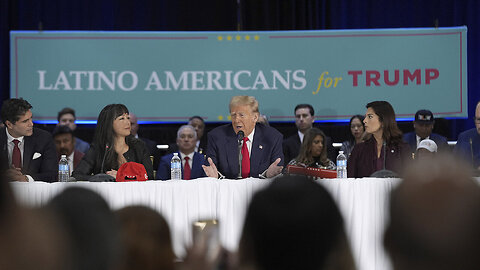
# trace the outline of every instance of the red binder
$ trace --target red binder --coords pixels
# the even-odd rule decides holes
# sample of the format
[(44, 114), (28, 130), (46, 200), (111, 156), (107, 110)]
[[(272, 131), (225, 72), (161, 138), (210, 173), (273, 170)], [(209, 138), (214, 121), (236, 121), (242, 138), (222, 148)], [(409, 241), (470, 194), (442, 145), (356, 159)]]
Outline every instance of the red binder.
[(329, 170), (317, 168), (296, 166), (294, 165), (288, 165), (287, 168), (287, 172), (291, 174), (295, 174), (311, 176), (321, 178), (337, 178), (337, 174), (336, 170)]

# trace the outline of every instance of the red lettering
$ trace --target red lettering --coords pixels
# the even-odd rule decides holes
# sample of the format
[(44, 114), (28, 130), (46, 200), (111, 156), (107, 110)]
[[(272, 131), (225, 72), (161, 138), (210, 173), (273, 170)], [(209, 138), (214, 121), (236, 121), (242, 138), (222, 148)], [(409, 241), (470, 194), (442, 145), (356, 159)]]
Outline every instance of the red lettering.
[(408, 69), (404, 69), (406, 70), (403, 70), (403, 77), (404, 85), (408, 85), (408, 80), (413, 81), (415, 78), (416, 80), (416, 84), (419, 85), (421, 84), (421, 71), (420, 69), (416, 69), (412, 75)]
[(399, 81), (399, 70), (394, 70), (394, 77), (395, 75), (394, 81), (390, 81), (389, 78), (389, 72), (388, 70), (384, 70), (384, 81), (387, 85), (392, 86), (397, 85)]
[(366, 86), (371, 86), (372, 81), (376, 86), (380, 86), (380, 84), (378, 81), (380, 77), (380, 72), (373, 70), (367, 70), (366, 73)]
[(438, 69), (426, 69), (425, 72), (425, 82), (427, 85), (430, 84), (430, 81), (433, 80), (437, 79), (439, 77), (439, 73)]
[(353, 76), (353, 86), (356, 87), (358, 86), (358, 75), (361, 75), (362, 73), (362, 71), (348, 71), (348, 74)]

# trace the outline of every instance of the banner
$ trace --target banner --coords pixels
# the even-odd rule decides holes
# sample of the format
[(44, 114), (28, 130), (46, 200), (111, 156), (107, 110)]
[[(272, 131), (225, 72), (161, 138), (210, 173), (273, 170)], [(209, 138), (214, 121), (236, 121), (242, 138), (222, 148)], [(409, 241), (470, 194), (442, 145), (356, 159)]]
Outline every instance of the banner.
[(302, 31), (258, 32), (33, 32), (17, 31), (11, 32), (11, 97), (22, 97), (32, 103), (35, 120), (55, 120), (58, 111), (65, 107), (75, 108), (78, 120), (95, 120), (104, 106), (113, 103), (123, 103), (143, 121), (160, 122), (186, 122), (190, 116), (200, 115), (208, 122), (230, 121), (228, 104), (232, 96), (240, 95), (256, 96), (261, 113), (267, 115), (271, 121), (290, 121), (294, 119), (294, 106), (300, 103), (313, 104), (317, 120), (348, 120), (352, 114), (365, 114), (367, 102), (378, 100), (390, 101), (399, 118), (411, 118), (418, 109), (429, 109), (438, 117), (467, 118), (467, 57), (466, 26), (454, 28)]

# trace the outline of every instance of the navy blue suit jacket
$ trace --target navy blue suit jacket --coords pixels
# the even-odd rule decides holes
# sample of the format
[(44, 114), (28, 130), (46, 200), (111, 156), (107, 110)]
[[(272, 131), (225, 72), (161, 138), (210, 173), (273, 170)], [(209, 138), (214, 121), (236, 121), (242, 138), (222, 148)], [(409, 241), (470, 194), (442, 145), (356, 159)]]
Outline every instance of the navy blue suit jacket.
[[(216, 128), (208, 133), (207, 157), (211, 157), (219, 172), (227, 178), (232, 179), (237, 178), (239, 171), (239, 163), (238, 158), (239, 154), (237, 138), (231, 123)], [(250, 177), (258, 178), (277, 158), (282, 158), (278, 166), (284, 166), (284, 157), (282, 147), (283, 135), (274, 128), (258, 124), (256, 124), (250, 158)]]
[[(446, 137), (444, 137), (440, 135), (435, 133), (431, 133), (429, 137), (432, 140), (437, 144), (438, 151), (443, 151), (448, 150), (448, 143)], [(406, 133), (403, 137), (404, 141), (408, 143), (410, 147), (411, 152), (415, 154), (417, 146), (416, 138), (416, 134), (415, 132), (411, 132), (410, 133)]]
[[(23, 174), (32, 176), (34, 180), (39, 181), (51, 182), (56, 181), (56, 177), (58, 170), (58, 161), (54, 142), (50, 133), (42, 129), (34, 128), (32, 136), (24, 136), (24, 152), (22, 157), (23, 161), (22, 170)], [(5, 127), (0, 129), (1, 157), (2, 164), (1, 165), (3, 169), (9, 168), (8, 159), (7, 134), (6, 136)], [(35, 159), (33, 157), (36, 152), (42, 155)]]
[(454, 148), (454, 153), (459, 155), (472, 164), (474, 168), (478, 168), (480, 165), (480, 136), (475, 128), (463, 132), (459, 134), (457, 142)]
[[(173, 156), (173, 153), (162, 156), (160, 161), (157, 172), (156, 177), (157, 179), (166, 180), (172, 179), (171, 178), (170, 163)], [(205, 163), (204, 155), (197, 152), (194, 152), (192, 163), (191, 174), (191, 179), (206, 177), (206, 175), (202, 167)], [(183, 159), (183, 158), (179, 152), (177, 152), (180, 158)], [(182, 179), (183, 177), (183, 165), (182, 167)]]

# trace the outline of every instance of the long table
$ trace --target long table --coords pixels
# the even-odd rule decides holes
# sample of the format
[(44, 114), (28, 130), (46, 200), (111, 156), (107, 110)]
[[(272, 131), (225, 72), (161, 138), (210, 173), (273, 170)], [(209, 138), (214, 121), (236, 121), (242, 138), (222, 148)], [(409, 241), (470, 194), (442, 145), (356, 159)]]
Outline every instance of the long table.
[[(61, 183), (47, 183), (43, 182), (23, 183), (16, 182), (10, 184), (18, 201), (27, 206), (41, 206), (45, 204), (54, 196), (67, 187), (78, 186), (91, 189), (102, 195), (114, 210), (130, 205), (147, 205), (159, 211), (168, 220), (171, 230), (174, 249), (177, 255), (182, 256), (185, 252), (184, 247), (192, 242), (191, 229), (191, 223), (196, 220), (208, 218), (215, 218), (219, 220), (220, 226), (220, 240), (227, 249), (233, 250), (237, 249), (247, 207), (255, 191), (264, 187), (273, 180), (264, 180), (251, 178), (242, 180), (221, 180), (210, 178), (192, 180), (131, 182), (112, 183), (106, 182), (101, 183), (85, 182)], [(386, 179), (364, 178), (362, 179), (334, 179), (317, 181), (328, 189), (338, 204), (345, 221), (345, 228), (351, 244), (352, 250), (358, 269), (363, 270), (387, 270), (392, 268), (384, 251), (382, 243), (384, 227), (388, 216), (388, 197), (391, 189), (399, 183), (400, 179)]]

